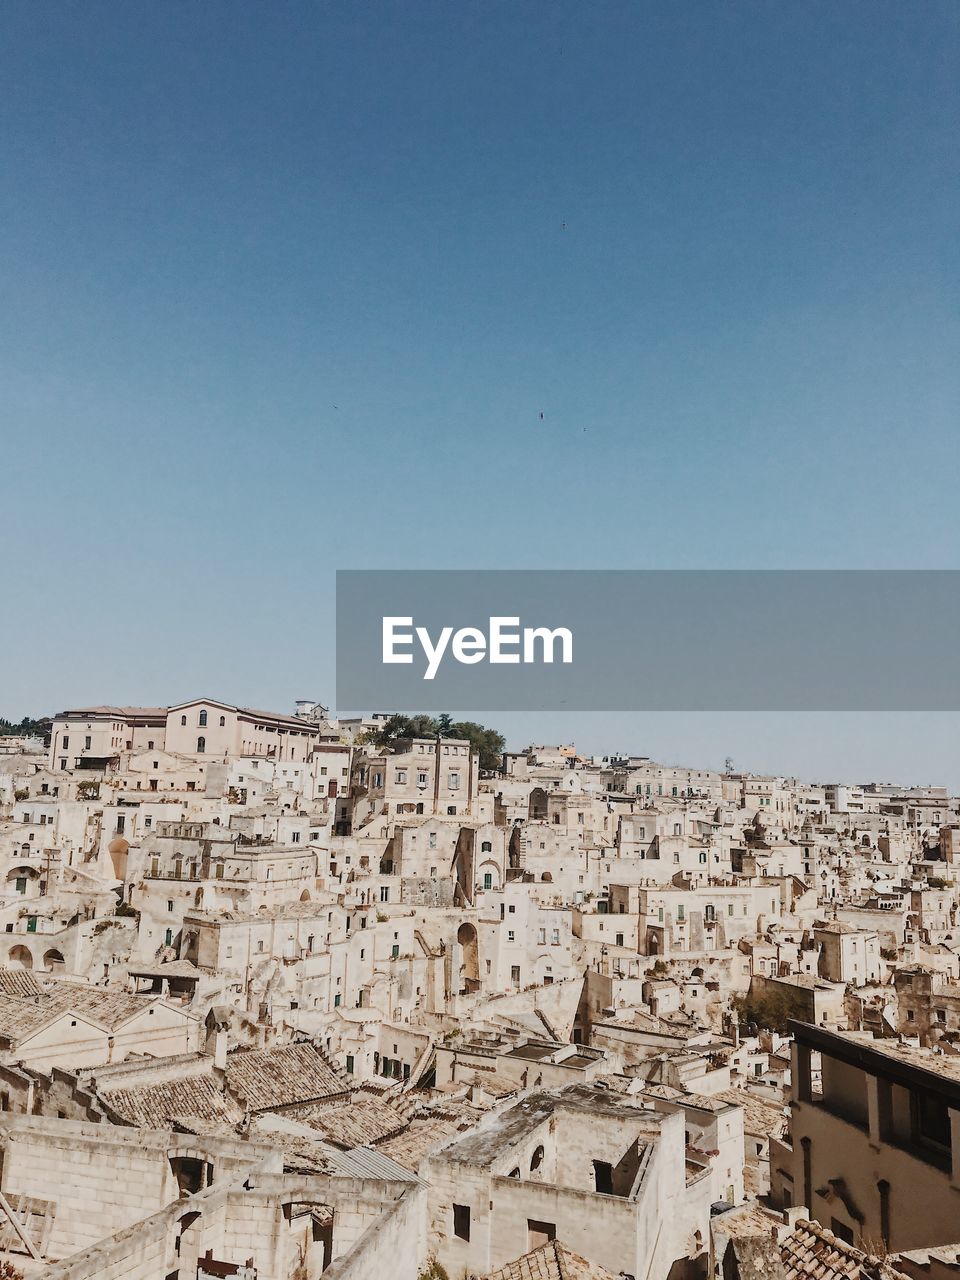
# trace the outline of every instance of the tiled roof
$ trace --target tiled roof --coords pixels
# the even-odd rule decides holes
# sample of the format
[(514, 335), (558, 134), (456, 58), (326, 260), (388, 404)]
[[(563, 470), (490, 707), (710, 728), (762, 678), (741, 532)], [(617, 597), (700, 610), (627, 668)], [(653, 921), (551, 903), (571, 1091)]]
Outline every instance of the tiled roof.
[(31, 998), (43, 993), (44, 988), (31, 971), (0, 967), (0, 994), (23, 998)]
[(868, 1254), (842, 1241), (820, 1223), (797, 1217), (788, 1226), (783, 1216), (756, 1204), (747, 1204), (712, 1218), (711, 1224), (719, 1260), (723, 1261), (728, 1249), (732, 1249), (737, 1262), (739, 1274), (757, 1280), (906, 1280), (906, 1276), (888, 1262)]
[(422, 1159), (438, 1145), (458, 1131), (458, 1125), (452, 1120), (439, 1117), (425, 1119), (413, 1119), (403, 1133), (378, 1143), (378, 1149), (388, 1155), (406, 1168), (416, 1172)]
[(234, 1102), (225, 1096), (220, 1083), (211, 1075), (185, 1077), (132, 1089), (100, 1090), (100, 1096), (104, 1102), (130, 1124), (155, 1129), (165, 1128), (181, 1117), (190, 1128), (190, 1119), (214, 1121), (233, 1127), (242, 1117), (242, 1109)]
[(485, 1277), (484, 1280), (614, 1280), (612, 1273), (574, 1253), (558, 1241), (552, 1241), (510, 1263)]
[(296, 1111), (296, 1119), (316, 1130), (329, 1142), (344, 1149), (381, 1143), (385, 1139), (399, 1135), (406, 1127), (406, 1120), (388, 1103), (372, 1098), (362, 1098), (355, 1095), (348, 1100), (329, 1104), (312, 1105)]
[(157, 997), (131, 995), (86, 985), (52, 982), (40, 994), (20, 995), (0, 991), (0, 1034), (15, 1045), (67, 1012), (79, 1014), (105, 1029), (112, 1030), (153, 1003)]
[(778, 1139), (786, 1129), (786, 1116), (782, 1107), (754, 1096), (744, 1090), (730, 1089), (718, 1093), (713, 1096), (726, 1102), (742, 1107), (744, 1111), (744, 1129), (749, 1134), (767, 1135)]
[(252, 1111), (257, 1111), (336, 1098), (349, 1093), (349, 1086), (332, 1066), (318, 1047), (310, 1041), (261, 1050), (237, 1050), (228, 1055), (226, 1071), (228, 1089)]
[(902, 1272), (869, 1256), (840, 1240), (830, 1231), (817, 1222), (800, 1220), (780, 1246), (786, 1280), (905, 1280)]
[(100, 1025), (113, 1029), (147, 1008), (156, 1000), (156, 996), (135, 995), (88, 985), (59, 982), (49, 988), (46, 1000), (48, 1009), (62, 1011), (68, 1009), (83, 1014)]
[(44, 1026), (55, 1016), (61, 1011), (57, 1009), (51, 1010), (47, 1005), (36, 1000), (18, 999), (0, 995), (0, 1036), (15, 1046)]
[(110, 716), (118, 720), (124, 720), (140, 718), (165, 718), (167, 714), (167, 707), (148, 707), (130, 706), (122, 707), (106, 705), (88, 707), (72, 709), (60, 712), (54, 719), (62, 719), (67, 717), (104, 716)]

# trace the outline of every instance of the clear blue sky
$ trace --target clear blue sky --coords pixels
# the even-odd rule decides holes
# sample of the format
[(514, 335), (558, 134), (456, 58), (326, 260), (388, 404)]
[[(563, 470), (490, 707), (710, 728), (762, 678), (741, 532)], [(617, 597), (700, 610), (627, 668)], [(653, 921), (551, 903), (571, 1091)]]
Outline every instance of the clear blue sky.
[[(333, 570), (338, 567), (957, 567), (958, 562), (960, 8), (950, 3), (428, 3), (6, 3), (0, 9), (0, 401), (4, 514), (0, 713), (16, 716), (86, 701), (173, 701), (201, 691), (283, 709), (297, 696), (333, 696)], [(509, 717), (513, 746), (544, 733), (584, 743), (770, 767), (960, 780), (957, 719), (925, 721), (771, 718), (740, 728), (730, 719), (581, 718), (570, 724)]]

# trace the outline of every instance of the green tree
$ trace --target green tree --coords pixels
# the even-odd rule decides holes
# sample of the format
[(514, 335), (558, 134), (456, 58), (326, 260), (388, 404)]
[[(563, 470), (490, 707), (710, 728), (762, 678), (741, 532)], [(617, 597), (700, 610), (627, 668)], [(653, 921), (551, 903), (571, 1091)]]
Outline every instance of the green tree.
[(28, 717), (23, 717), (20, 722), (15, 723), (5, 718), (0, 718), (0, 736), (18, 736), (45, 737), (49, 732), (51, 723), (50, 719), (35, 719)]
[(422, 713), (413, 716), (399, 715), (391, 716), (380, 728), (370, 731), (362, 740), (374, 745), (389, 747), (404, 739), (442, 737), (468, 740), (478, 758), (480, 767), (484, 771), (497, 771), (501, 768), (505, 742), (504, 736), (496, 730), (475, 722), (453, 722), (450, 716), (445, 713), (436, 718)]
[(758, 994), (735, 997), (732, 1004), (741, 1025), (756, 1024), (759, 1028), (781, 1032), (786, 1032), (789, 1018), (803, 1018), (803, 997), (800, 993), (794, 998), (781, 988)]

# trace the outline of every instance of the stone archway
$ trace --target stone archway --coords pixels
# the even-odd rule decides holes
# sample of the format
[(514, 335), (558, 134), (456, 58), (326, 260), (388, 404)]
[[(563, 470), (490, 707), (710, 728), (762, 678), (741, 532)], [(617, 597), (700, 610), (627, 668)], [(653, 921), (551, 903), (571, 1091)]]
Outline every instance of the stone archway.
[(11, 967), (27, 970), (32, 970), (34, 966), (33, 956), (30, 950), (26, 946), (20, 945), (15, 945), (10, 950), (8, 957), (8, 962)]
[(64, 956), (61, 951), (55, 948), (52, 948), (43, 955), (43, 966), (46, 971), (51, 972), (62, 970), (65, 964)]

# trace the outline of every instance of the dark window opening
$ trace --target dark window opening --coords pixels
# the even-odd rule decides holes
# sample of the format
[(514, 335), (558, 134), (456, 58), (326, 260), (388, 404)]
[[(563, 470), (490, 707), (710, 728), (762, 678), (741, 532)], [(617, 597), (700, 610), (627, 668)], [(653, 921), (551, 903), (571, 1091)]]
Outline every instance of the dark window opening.
[(458, 1204), (453, 1204), (453, 1230), (456, 1237), (469, 1242), (470, 1238), (470, 1210), (469, 1206)]
[(613, 1195), (613, 1185), (612, 1166), (609, 1162), (593, 1160), (595, 1190), (600, 1194)]

